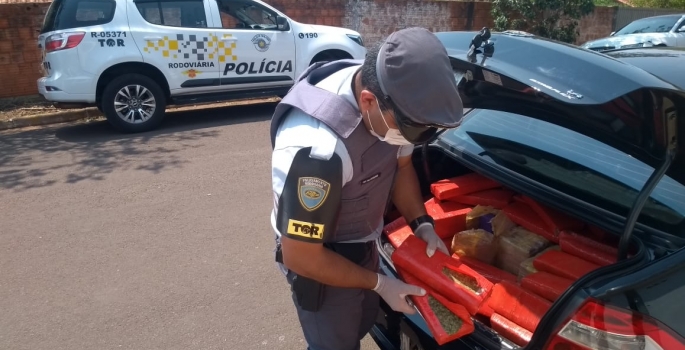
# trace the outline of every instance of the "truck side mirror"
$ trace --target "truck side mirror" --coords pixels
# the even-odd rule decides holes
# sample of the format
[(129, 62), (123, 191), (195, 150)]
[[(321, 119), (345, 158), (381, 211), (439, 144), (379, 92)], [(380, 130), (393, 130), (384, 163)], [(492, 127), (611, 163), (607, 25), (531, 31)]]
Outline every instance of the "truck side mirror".
[(608, 36), (615, 36), (613, 35), (617, 32), (613, 31), (615, 32), (610, 32), (612, 33)]
[(277, 26), (278, 30), (282, 31), (286, 31), (289, 30), (289, 24), (286, 18), (279, 16), (277, 16)]

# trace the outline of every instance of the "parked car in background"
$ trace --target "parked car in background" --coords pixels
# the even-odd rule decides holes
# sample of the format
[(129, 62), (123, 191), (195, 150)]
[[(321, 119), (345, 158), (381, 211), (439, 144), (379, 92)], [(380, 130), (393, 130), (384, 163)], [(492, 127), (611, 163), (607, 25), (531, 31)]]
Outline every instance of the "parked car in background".
[(582, 47), (596, 51), (601, 51), (624, 48), (633, 48), (657, 46), (680, 47), (685, 47), (685, 13), (681, 14), (676, 14), (655, 16), (639, 19), (632, 22), (605, 38), (589, 41), (581, 45)]
[[(437, 335), (430, 331), (438, 322), (432, 313), (403, 314), (393, 311), (384, 301), (371, 335), (382, 350), (476, 349), (481, 350), (522, 349), (550, 350), (685, 349), (685, 304), (682, 297), (685, 286), (685, 148), (679, 135), (685, 131), (685, 50), (661, 47), (617, 50), (603, 54), (521, 33), (493, 33), (489, 43), (494, 45), (471, 57), (469, 52), (475, 32), (436, 33), (448, 51), (466, 113), (460, 127), (445, 131), (415, 150), (414, 159), (426, 205), (452, 226), (452, 213), (440, 212), (440, 206), (430, 185), (453, 177), (479, 175), (471, 185), (493, 182), (502, 187), (465, 195), (462, 202), (447, 200), (456, 211), (486, 204), (508, 213), (507, 208), (527, 208), (520, 204), (535, 202), (557, 212), (559, 222), (604, 242), (607, 262), (569, 278), (553, 297), (536, 295), (521, 280), (525, 273), (536, 273), (523, 263), (510, 276), (530, 297), (520, 304), (515, 292), (495, 304), (486, 301), (471, 318), (472, 327), (468, 334), (439, 346), (436, 338), (467, 323), (448, 320), (443, 311), (445, 331)], [(383, 274), (399, 278), (409, 270), (397, 268), (400, 261), (395, 255), (412, 232), (397, 225), (398, 214), (390, 207), (384, 234), (377, 241)], [(534, 234), (499, 241), (494, 264), (507, 264), (515, 254), (540, 256), (531, 250)], [(427, 276), (438, 276), (446, 263), (433, 257), (433, 264), (426, 262), (412, 270)], [(495, 282), (497, 274), (465, 259), (460, 261)], [(463, 251), (478, 252), (489, 244), (464, 240)], [(543, 217), (537, 209), (520, 213), (521, 217)], [(537, 228), (520, 223), (530, 230), (552, 232), (537, 220)], [(582, 264), (562, 264), (562, 268), (574, 269)], [(528, 324), (508, 322), (519, 316)], [(559, 242), (561, 252), (571, 252)], [(410, 253), (405, 249), (404, 267)], [(490, 198), (490, 205), (478, 201)], [(469, 189), (455, 186), (461, 193)], [(577, 256), (574, 261), (588, 263)], [(418, 257), (424, 250), (413, 251)]]
[(97, 106), (112, 124), (123, 131), (136, 132), (151, 130), (159, 125), (168, 105), (222, 101), (254, 97), (282, 96), (287, 92), (301, 72), (314, 62), (348, 58), (363, 59), (366, 52), (360, 33), (345, 28), (299, 23), (266, 3), (258, 0), (53, 0), (46, 14), (37, 44), (42, 50), (44, 76), (37, 80), (39, 94), (63, 107)]

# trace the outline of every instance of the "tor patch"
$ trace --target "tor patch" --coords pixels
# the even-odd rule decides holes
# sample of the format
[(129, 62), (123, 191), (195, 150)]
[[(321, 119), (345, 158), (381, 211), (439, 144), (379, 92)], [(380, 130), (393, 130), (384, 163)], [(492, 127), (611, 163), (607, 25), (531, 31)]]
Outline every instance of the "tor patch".
[(304, 209), (308, 211), (314, 211), (323, 205), (330, 191), (330, 183), (316, 177), (300, 177), (298, 183), (299, 200)]

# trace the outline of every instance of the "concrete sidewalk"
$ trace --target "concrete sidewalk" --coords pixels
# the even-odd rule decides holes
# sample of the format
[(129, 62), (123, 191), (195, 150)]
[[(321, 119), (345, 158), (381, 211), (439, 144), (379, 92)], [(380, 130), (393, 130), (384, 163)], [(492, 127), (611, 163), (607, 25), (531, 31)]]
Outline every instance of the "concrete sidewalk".
[[(7, 120), (0, 120), (0, 130), (5, 130), (19, 128), (45, 125), (93, 119), (104, 119), (104, 116), (96, 107), (89, 108), (68, 110), (59, 110), (55, 112), (25, 116)], [(268, 98), (252, 99), (213, 103), (182, 106), (173, 106), (167, 107), (167, 112), (210, 109), (233, 106), (279, 102), (280, 98), (279, 97)]]

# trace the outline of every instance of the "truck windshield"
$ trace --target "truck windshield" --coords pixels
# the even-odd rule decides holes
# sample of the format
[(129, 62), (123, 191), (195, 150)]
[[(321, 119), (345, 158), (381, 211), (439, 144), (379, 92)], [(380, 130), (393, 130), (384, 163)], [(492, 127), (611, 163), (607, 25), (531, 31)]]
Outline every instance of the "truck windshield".
[[(446, 131), (438, 140), (449, 147), (496, 164), (582, 200), (620, 215), (627, 216), (634, 200), (654, 169), (628, 155), (600, 142), (570, 130), (542, 121), (515, 114), (486, 110), (475, 110), (467, 117), (459, 128)], [(653, 192), (638, 221), (643, 224), (679, 237), (685, 237), (685, 187), (668, 177), (664, 177)]]
[(40, 34), (58, 30), (63, 30), (81, 27), (100, 25), (108, 23), (113, 19), (116, 6), (115, 0), (53, 0), (45, 16)]

